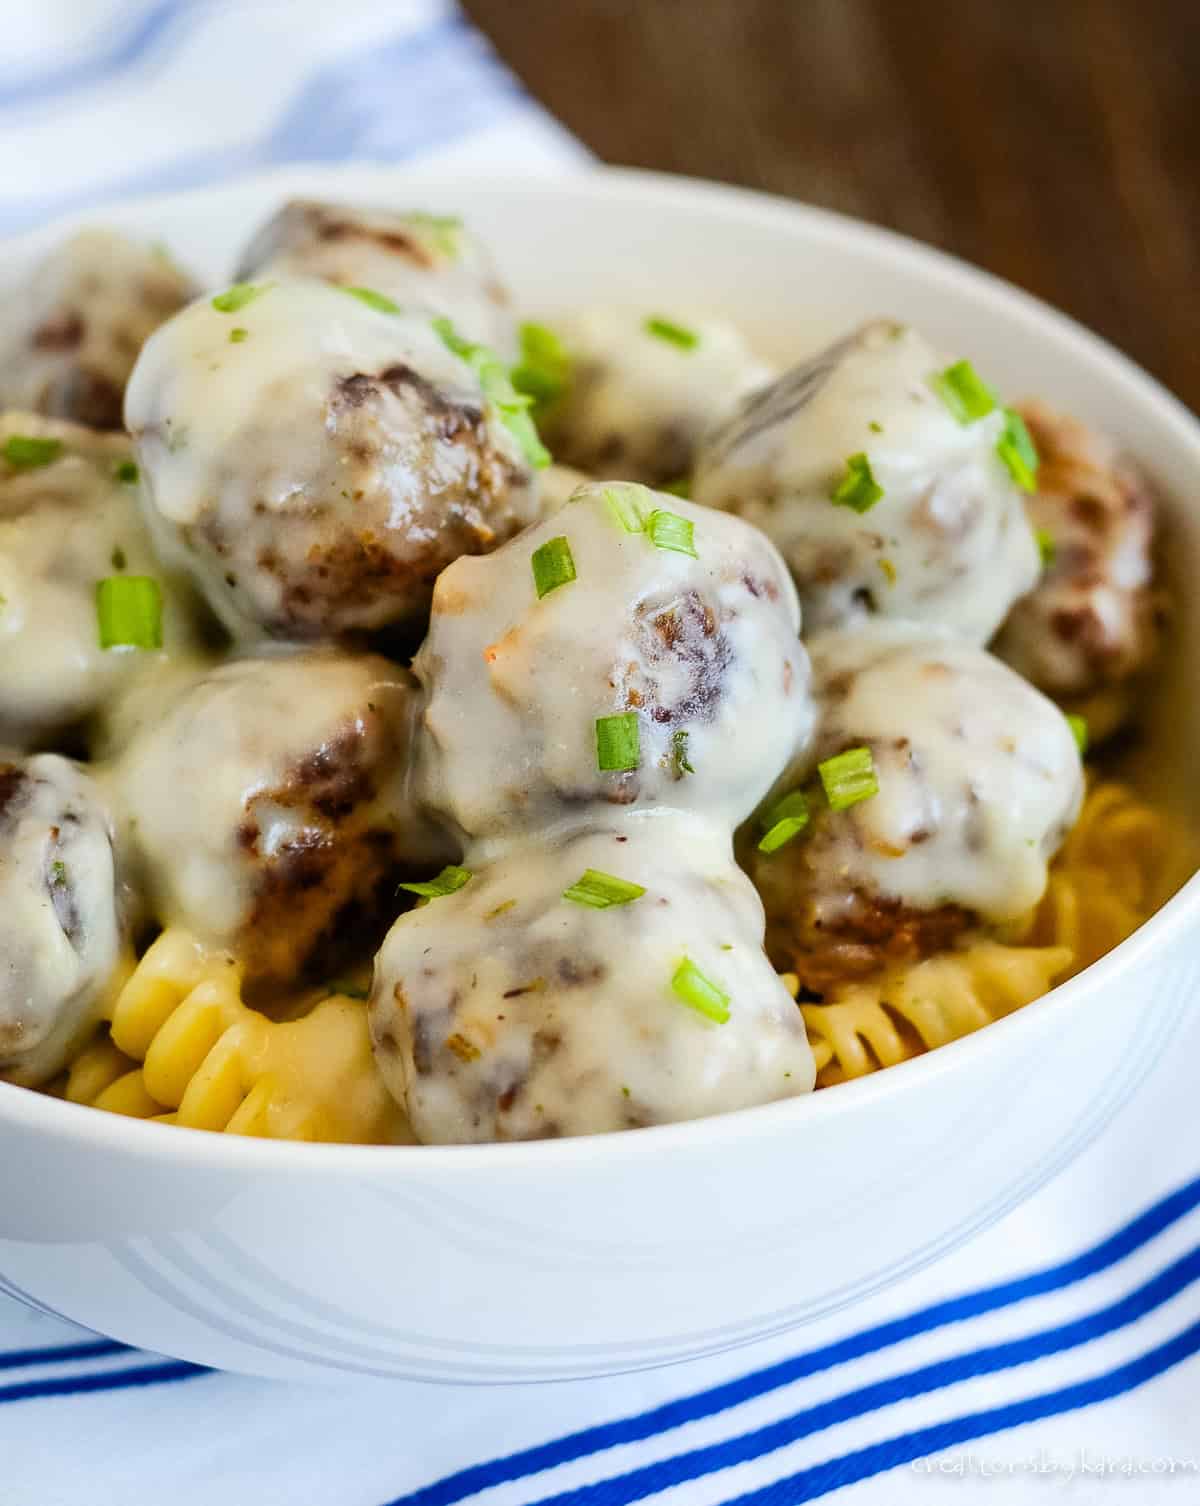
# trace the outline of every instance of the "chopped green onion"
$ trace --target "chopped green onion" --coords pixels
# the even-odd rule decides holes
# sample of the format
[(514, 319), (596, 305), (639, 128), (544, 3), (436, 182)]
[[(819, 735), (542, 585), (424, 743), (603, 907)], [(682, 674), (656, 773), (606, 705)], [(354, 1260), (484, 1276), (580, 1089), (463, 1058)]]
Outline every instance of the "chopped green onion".
[(684, 774), (694, 774), (695, 770), (689, 760), (688, 755), (688, 741), (689, 735), (686, 730), (680, 729), (672, 733), (671, 746), (671, 756), (672, 772), (677, 780), (682, 778)]
[(1077, 714), (1067, 714), (1066, 720), (1075, 741), (1081, 757), (1087, 752), (1089, 744), (1089, 728), (1086, 718)]
[(691, 478), (684, 476), (662, 484), (659, 489), (663, 492), (690, 501), (692, 487)]
[(51, 865), (51, 882), (53, 886), (65, 886), (67, 879), (67, 871), (65, 863), (60, 860), (56, 860)]
[(18, 469), (35, 469), (51, 464), (63, 453), (64, 446), (62, 440), (13, 434), (7, 438), (0, 452), (7, 463)]
[(638, 768), (640, 761), (640, 729), (636, 713), (630, 712), (598, 718), (595, 722), (595, 732), (597, 756), (597, 766), (600, 771), (622, 771)]
[(717, 1023), (725, 1023), (730, 1017), (730, 996), (685, 956), (677, 968), (671, 980), (671, 987), (676, 996), (693, 1009)]
[(449, 350), (465, 362), (475, 371), (485, 398), (496, 410), (503, 424), (517, 440), (528, 463), (536, 468), (543, 468), (551, 464), (551, 456), (542, 444), (528, 411), (533, 399), (516, 390), (504, 363), (489, 347), (463, 339), (449, 318), (439, 317), (432, 320), (432, 327)]
[(1049, 569), (1055, 561), (1057, 545), (1053, 534), (1045, 528), (1035, 530), (1035, 536), (1043, 569)]
[(236, 327), (231, 330), (228, 338), (230, 343), (243, 343), (248, 337), (249, 331), (244, 327)]
[(457, 259), (460, 250), (459, 235), (463, 227), (463, 222), (460, 217), (452, 215), (441, 215), (419, 210), (406, 211), (403, 218), (409, 223), (427, 232), (439, 251), (449, 259)]
[(563, 892), (562, 898), (583, 906), (600, 909), (627, 904), (646, 894), (645, 887), (597, 870), (587, 869), (578, 880)]
[(468, 868), (448, 864), (433, 880), (405, 883), (401, 883), (398, 889), (413, 893), (427, 900), (452, 894), (465, 886), (473, 875)]
[(870, 748), (863, 746), (850, 749), (823, 761), (817, 767), (831, 810), (838, 811), (846, 809), (878, 793), (879, 785)]
[(763, 823), (764, 833), (758, 844), (758, 850), (765, 854), (772, 854), (788, 843), (806, 827), (810, 819), (809, 803), (802, 791), (796, 790), (778, 802), (767, 815)]
[(526, 321), (520, 327), (520, 357), (512, 372), (512, 382), (517, 391), (531, 397), (537, 411), (547, 408), (564, 393), (569, 382), (571, 362), (566, 350), (557, 334), (545, 325)]
[(644, 531), (646, 526), (646, 514), (644, 510), (644, 500), (649, 494), (647, 488), (635, 483), (628, 483), (604, 488), (603, 495), (610, 510), (625, 532), (635, 533)]
[(269, 284), (259, 285), (248, 283), (237, 283), (211, 299), (211, 305), (217, 312), (232, 313), (239, 311), (268, 290)]
[(549, 540), (534, 551), (530, 561), (537, 595), (539, 600), (556, 589), (576, 579), (576, 570), (569, 542), (565, 536), (559, 536)]
[(876, 421), (872, 420), (868, 425), (869, 430), (873, 433), (879, 434), (884, 432), (882, 425)]
[(929, 379), (930, 384), (959, 423), (966, 426), (988, 415), (997, 407), (995, 395), (977, 374), (969, 361), (960, 360)]
[(830, 495), (831, 499), (836, 505), (848, 507), (861, 514), (868, 512), (884, 495), (884, 491), (875, 480), (868, 458), (864, 452), (849, 456), (846, 462), (846, 473)]
[(1035, 492), (1039, 458), (1033, 440), (1021, 416), (1013, 410), (1005, 409), (1006, 425), (996, 446), (997, 453), (1018, 486), (1026, 492)]
[(355, 298), (375, 311), (393, 315), (402, 313), (400, 305), (382, 293), (367, 287), (344, 285), (339, 290)]
[(643, 322), (643, 330), (648, 334), (665, 341), (685, 350), (693, 350), (700, 342), (700, 337), (696, 332), (665, 317), (657, 315), (650, 315)]
[(656, 510), (650, 514), (646, 524), (646, 531), (655, 547), (662, 550), (681, 553), (694, 558), (699, 558), (694, 544), (694, 526), (692, 521), (670, 511)]
[(117, 463), (113, 475), (116, 481), (126, 484), (137, 484), (140, 474), (138, 466), (134, 461), (128, 459)]
[(132, 647), (145, 650), (157, 650), (162, 648), (162, 593), (158, 581), (150, 577), (118, 575), (100, 580), (95, 586), (100, 648), (106, 650), (116, 647)]

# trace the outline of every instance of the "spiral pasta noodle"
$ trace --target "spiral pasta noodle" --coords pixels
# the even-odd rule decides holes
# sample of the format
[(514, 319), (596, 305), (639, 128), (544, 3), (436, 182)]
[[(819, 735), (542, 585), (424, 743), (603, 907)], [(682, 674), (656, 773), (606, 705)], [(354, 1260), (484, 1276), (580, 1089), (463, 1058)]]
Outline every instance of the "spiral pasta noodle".
[(88, 1047), (73, 1063), (64, 1092), (68, 1099), (136, 1117), (155, 1118), (189, 1127), (270, 1138), (392, 1144), (410, 1139), (402, 1115), (374, 1069), (363, 1002), (335, 993), (299, 1019), (278, 1021), (244, 1004), (241, 993), (241, 968), (229, 953), (208, 951), (185, 931), (174, 929), (164, 932), (147, 951), (112, 1005), (108, 1033)]

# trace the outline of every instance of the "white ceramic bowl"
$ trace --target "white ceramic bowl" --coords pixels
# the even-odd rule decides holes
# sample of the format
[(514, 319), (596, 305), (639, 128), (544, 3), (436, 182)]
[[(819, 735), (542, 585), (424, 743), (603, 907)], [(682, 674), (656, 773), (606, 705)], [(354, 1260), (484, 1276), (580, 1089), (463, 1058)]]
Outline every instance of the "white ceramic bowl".
[[(290, 1378), (341, 1372), (477, 1383), (562, 1379), (655, 1365), (742, 1343), (843, 1306), (932, 1260), (997, 1218), (1059, 1170), (1109, 1123), (1169, 1042), (1198, 982), (1197, 878), (1145, 927), (1102, 962), (1027, 1009), (937, 1053), (834, 1091), (701, 1122), (572, 1141), (477, 1147), (385, 1148), (295, 1145), (206, 1134), (116, 1118), (0, 1084), (0, 1288), (134, 1345), (229, 1369)], [(561, 181), (427, 181), (387, 169), (292, 170), (254, 183), (122, 206), (102, 219), (164, 238), (213, 282), (224, 276), (249, 226), (296, 191), (464, 212), (495, 248), (522, 304), (537, 312), (597, 301), (728, 312), (773, 353), (795, 357), (868, 315), (887, 312), (912, 321), (1013, 395), (1032, 390), (1105, 426), (1144, 460), (1169, 498), (1172, 571), (1184, 582), (1200, 574), (1200, 511), (1188, 507), (1200, 474), (1200, 426), (1175, 400), (1113, 350), (1046, 307), (978, 272), (882, 231), (745, 192), (609, 170)], [(1200, 624), (1189, 592), (1180, 592), (1175, 644), (1141, 777), (1189, 821), (1200, 743), (1197, 697), (1186, 695), (1186, 667), (1200, 655)], [(61, 224), (3, 249), (0, 271), (7, 273), (63, 232)]]

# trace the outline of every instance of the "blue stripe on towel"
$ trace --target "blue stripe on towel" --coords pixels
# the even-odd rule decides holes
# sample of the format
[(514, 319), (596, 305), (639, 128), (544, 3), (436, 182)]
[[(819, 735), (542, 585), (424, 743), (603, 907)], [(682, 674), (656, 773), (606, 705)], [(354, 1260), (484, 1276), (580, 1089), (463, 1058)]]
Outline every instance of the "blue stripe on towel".
[(42, 1348), (0, 1352), (0, 1371), (79, 1360), (105, 1357), (132, 1352), (129, 1347), (116, 1341), (98, 1340), (97, 1341)]
[(393, 1501), (389, 1506), (451, 1506), (493, 1486), (519, 1480), (618, 1445), (640, 1441), (743, 1403), (791, 1383), (944, 1326), (988, 1313), (1027, 1299), (1067, 1287), (1120, 1262), (1200, 1205), (1200, 1176), (1171, 1193), (1089, 1250), (1051, 1267), (931, 1305), (905, 1317), (889, 1321), (820, 1348), (647, 1411), (587, 1429), (455, 1473)]
[(206, 1368), (180, 1361), (172, 1361), (141, 1366), (118, 1371), (110, 1371), (43, 1380), (22, 1382), (0, 1387), (0, 1405), (47, 1397), (111, 1391), (142, 1387), (191, 1379), (216, 1373)]

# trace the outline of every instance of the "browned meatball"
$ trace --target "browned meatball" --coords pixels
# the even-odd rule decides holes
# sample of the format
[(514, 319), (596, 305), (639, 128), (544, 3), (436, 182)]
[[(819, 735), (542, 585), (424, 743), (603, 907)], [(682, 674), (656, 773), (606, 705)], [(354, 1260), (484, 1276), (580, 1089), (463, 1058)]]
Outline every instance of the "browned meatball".
[(993, 647), (998, 655), (1045, 692), (1087, 718), (1092, 738), (1105, 737), (1118, 728), (1129, 712), (1137, 677), (1154, 658), (1164, 607), (1163, 595), (1155, 588), (1152, 551), (1157, 503), (1145, 479), (1106, 437), (1039, 403), (1030, 402), (1021, 409), (1039, 453), (1038, 491), (1028, 501), (1028, 512), (1044, 543), (1048, 564), (1038, 585), (1014, 605)]
[(405, 307), (450, 317), (464, 336), (494, 346), (508, 355), (515, 344), (515, 324), (508, 295), (486, 250), (456, 216), (384, 209), (312, 200), (290, 200), (256, 232), (243, 254), (235, 277), (241, 282), (274, 277), (310, 277), (345, 286), (366, 287)]
[(407, 673), (380, 658), (319, 651), (231, 661), (183, 689), (158, 720), (142, 727), (117, 762), (115, 779), (128, 847), (139, 862), (154, 913), (238, 954), (253, 981), (282, 984), (334, 966), (349, 944), (369, 940), (384, 902), (392, 903), (396, 878), (432, 867), (448, 856), (438, 836), (413, 814), (407, 794), (410, 737), (417, 710), (416, 686)]
[(197, 302), (150, 340), (131, 380), (127, 413), (146, 483), (150, 526), (163, 555), (190, 571), (233, 630), (310, 640), (392, 628), (423, 629), (434, 582), (443, 568), (463, 553), (486, 553), (527, 525), (538, 511), (534, 467), (544, 459), (524, 411), (488, 361), (427, 315), (389, 313), (324, 283), (297, 281)]
[(163, 252), (108, 231), (90, 230), (74, 236), (37, 265), (28, 279), (10, 290), (0, 302), (0, 407), (24, 409), (102, 429), (120, 429), (125, 385), (143, 343), (154, 329), (195, 295), (189, 279)]

